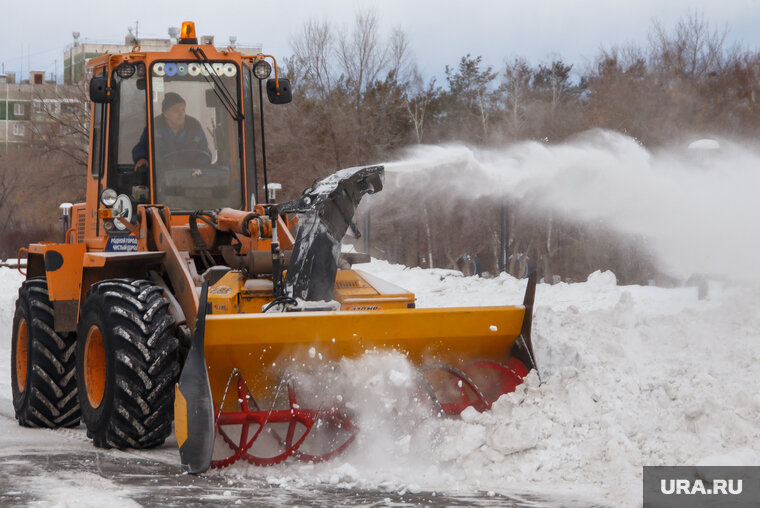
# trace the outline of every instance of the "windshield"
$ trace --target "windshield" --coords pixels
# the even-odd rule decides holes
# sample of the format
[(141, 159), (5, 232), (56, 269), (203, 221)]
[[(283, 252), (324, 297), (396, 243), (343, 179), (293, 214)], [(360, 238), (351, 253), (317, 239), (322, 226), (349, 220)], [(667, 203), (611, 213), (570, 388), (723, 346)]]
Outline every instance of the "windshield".
[[(219, 98), (226, 92), (216, 89), (208, 73), (215, 73), (235, 100), (239, 100), (238, 68), (235, 64), (218, 62), (206, 65), (193, 62), (160, 62), (152, 65), (151, 70), (153, 151), (157, 201), (175, 210), (215, 209), (224, 207), (243, 208), (238, 124)], [(147, 154), (147, 138), (143, 135), (132, 154), (135, 161)]]

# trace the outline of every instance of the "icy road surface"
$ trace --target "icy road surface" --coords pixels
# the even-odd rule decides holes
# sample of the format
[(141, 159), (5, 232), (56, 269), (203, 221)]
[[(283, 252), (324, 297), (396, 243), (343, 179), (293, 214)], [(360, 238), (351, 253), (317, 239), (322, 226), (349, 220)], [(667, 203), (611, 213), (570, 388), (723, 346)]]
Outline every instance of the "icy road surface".
[[(180, 474), (174, 439), (156, 450), (142, 452), (93, 449), (82, 428), (56, 431), (20, 428), (15, 422), (10, 397), (10, 341), (13, 305), (22, 276), (2, 267), (0, 279), (0, 505), (83, 506), (249, 505), (253, 503), (309, 506), (414, 504), (437, 505), (640, 505), (642, 465), (760, 465), (760, 312), (760, 290), (711, 284), (708, 298), (698, 301), (696, 288), (662, 288), (618, 285), (612, 272), (593, 273), (585, 283), (538, 285), (534, 323), (534, 343), (542, 382), (533, 374), (517, 392), (501, 398), (487, 414), (466, 411), (460, 419), (433, 420), (412, 429), (391, 410), (384, 412), (377, 408), (393, 407), (382, 387), (402, 385), (408, 368), (403, 358), (378, 355), (362, 358), (348, 374), (358, 393), (369, 387), (376, 398), (365, 405), (377, 425), (361, 426), (362, 432), (346, 454), (324, 465), (289, 463), (266, 469), (241, 464), (197, 478)], [(493, 279), (466, 277), (453, 271), (412, 269), (377, 261), (358, 267), (416, 292), (419, 307), (521, 303), (526, 281), (503, 275)]]

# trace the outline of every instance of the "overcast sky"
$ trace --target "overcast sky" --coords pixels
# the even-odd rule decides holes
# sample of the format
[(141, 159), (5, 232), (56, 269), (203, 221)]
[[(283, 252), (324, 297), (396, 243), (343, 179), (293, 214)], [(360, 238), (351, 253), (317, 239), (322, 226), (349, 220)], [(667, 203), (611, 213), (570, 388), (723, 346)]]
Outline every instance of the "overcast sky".
[(196, 1), (138, 0), (120, 1), (98, 0), (2, 0), (4, 21), (0, 39), (0, 62), (6, 70), (28, 75), (29, 68), (62, 74), (63, 51), (72, 41), (72, 31), (80, 32), (82, 40), (90, 42), (123, 42), (128, 28), (138, 22), (140, 37), (167, 37), (167, 27), (180, 25), (182, 20), (194, 20), (200, 35), (215, 34), (217, 45), (227, 44), (230, 35), (236, 36), (239, 44), (262, 44), (265, 52), (284, 57), (291, 53), (290, 42), (306, 20), (312, 18), (327, 19), (339, 27), (350, 24), (358, 8), (373, 8), (378, 15), (384, 31), (399, 26), (409, 34), (411, 47), (423, 76), (442, 76), (445, 64), (454, 65), (464, 54), (481, 55), (486, 63), (502, 68), (505, 58), (523, 56), (533, 63), (545, 62), (558, 54), (581, 69), (590, 63), (600, 48), (629, 43), (644, 44), (652, 21), (656, 19), (668, 26), (691, 11), (698, 12), (717, 27), (728, 27), (730, 41), (740, 41), (753, 50), (760, 48), (760, 0), (647, 0), (627, 1), (603, 0), (552, 0), (514, 1), (482, 0), (476, 3), (450, 0), (317, 1), (313, 0), (258, 1), (254, 0)]

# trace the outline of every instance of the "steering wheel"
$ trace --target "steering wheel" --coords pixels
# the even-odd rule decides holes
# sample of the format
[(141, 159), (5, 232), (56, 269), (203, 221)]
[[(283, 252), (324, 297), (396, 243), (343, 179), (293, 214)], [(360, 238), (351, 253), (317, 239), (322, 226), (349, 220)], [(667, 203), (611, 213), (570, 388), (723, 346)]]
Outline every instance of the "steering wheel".
[(197, 148), (184, 148), (186, 149), (175, 150), (167, 153), (161, 154), (161, 160), (183, 160), (188, 154), (193, 154), (194, 163), (206, 165), (211, 164), (211, 156), (209, 152), (205, 150)]

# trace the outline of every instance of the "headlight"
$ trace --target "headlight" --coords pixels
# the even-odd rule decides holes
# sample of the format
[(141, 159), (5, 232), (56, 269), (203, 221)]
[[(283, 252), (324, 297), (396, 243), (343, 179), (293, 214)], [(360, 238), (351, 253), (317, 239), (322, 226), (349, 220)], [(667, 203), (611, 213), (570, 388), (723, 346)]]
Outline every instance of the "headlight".
[(103, 205), (107, 207), (112, 207), (116, 202), (117, 198), (117, 194), (115, 190), (110, 188), (106, 188), (101, 194), (100, 200)]
[(264, 60), (260, 60), (254, 65), (253, 70), (254, 74), (258, 80), (262, 80), (267, 78), (271, 73), (272, 69), (270, 64)]
[(136, 69), (134, 65), (128, 62), (124, 62), (116, 68), (116, 74), (122, 78), (125, 79), (131, 78), (134, 74)]

